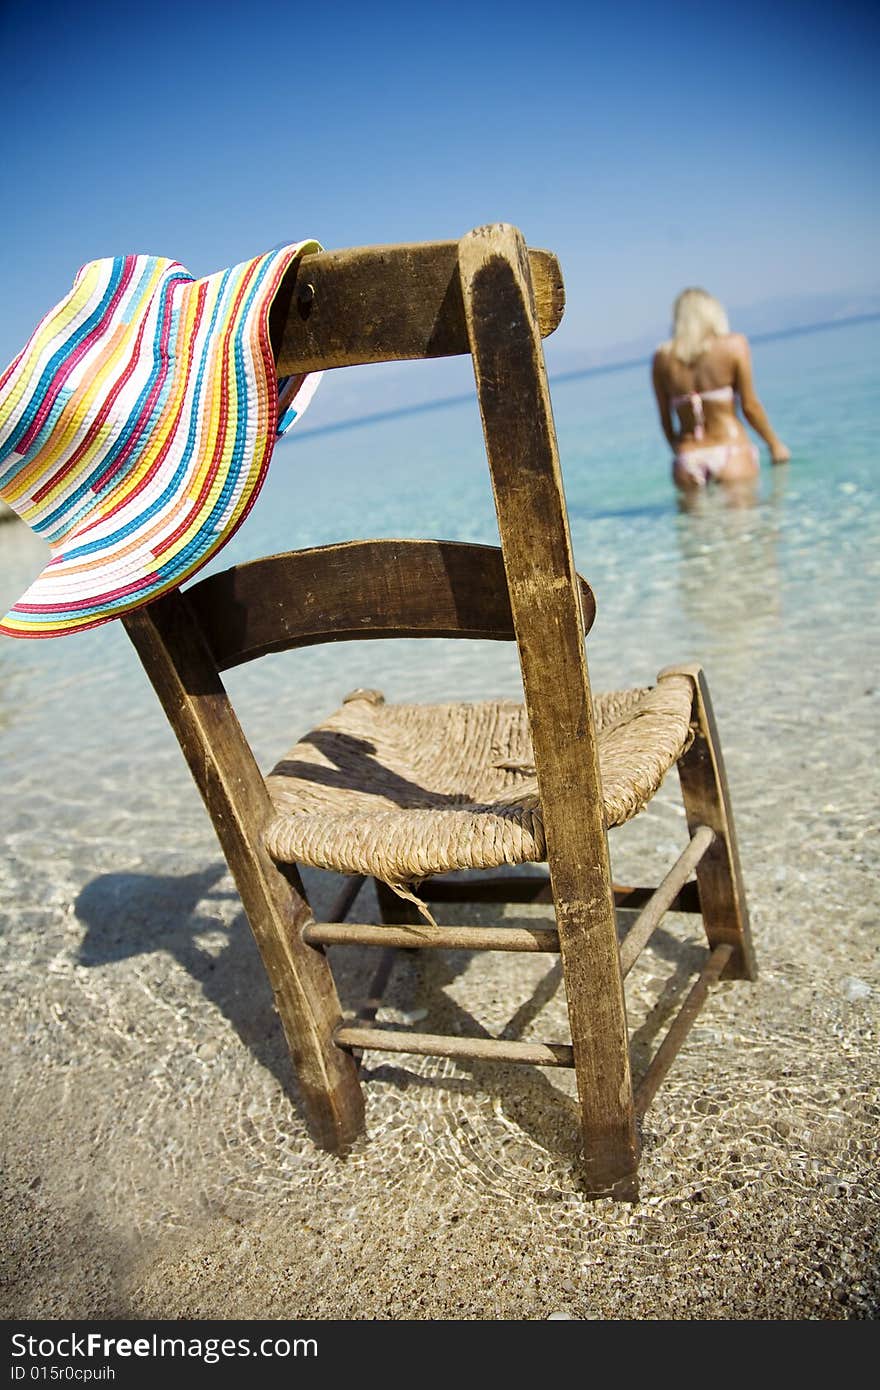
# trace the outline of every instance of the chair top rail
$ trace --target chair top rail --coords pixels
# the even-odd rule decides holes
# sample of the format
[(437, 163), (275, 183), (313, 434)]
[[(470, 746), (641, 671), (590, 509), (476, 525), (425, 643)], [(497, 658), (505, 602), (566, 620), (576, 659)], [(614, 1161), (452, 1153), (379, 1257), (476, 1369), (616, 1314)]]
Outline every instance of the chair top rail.
[[(467, 354), (469, 349), (458, 267), (458, 241), (444, 241), (328, 251), (303, 257), (284, 279), (270, 313), (270, 335), (280, 375), (360, 364)], [(564, 287), (558, 260), (550, 251), (529, 250), (530, 265), (541, 335), (546, 337), (558, 327), (564, 311)]]
[[(183, 593), (220, 671), (274, 652), (323, 642), (401, 637), (452, 637), (491, 640), (515, 640), (501, 548), (457, 542), (412, 540), (368, 540), (325, 546), (261, 558), (200, 580)], [(596, 610), (590, 585), (580, 579), (580, 595), (585, 633), (590, 630)]]

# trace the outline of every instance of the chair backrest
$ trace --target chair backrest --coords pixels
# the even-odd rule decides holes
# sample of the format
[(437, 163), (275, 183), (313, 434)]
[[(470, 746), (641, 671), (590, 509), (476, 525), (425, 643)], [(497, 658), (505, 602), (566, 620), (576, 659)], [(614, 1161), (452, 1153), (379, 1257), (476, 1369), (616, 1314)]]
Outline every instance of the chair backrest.
[(219, 670), (267, 652), (321, 640), (386, 635), (516, 638), (540, 794), (559, 943), (563, 954), (572, 1038), (583, 1054), (578, 1083), (592, 1138), (595, 1173), (634, 1172), (636, 1149), (624, 1004), (594, 720), (583, 638), (593, 618), (592, 596), (575, 571), (541, 338), (558, 325), (564, 304), (558, 264), (548, 252), (529, 252), (516, 228), (499, 225), (476, 229), (459, 242), (326, 253), (303, 259), (279, 298), (269, 325), (280, 373), (471, 352), (501, 539), (501, 552), (449, 542), (366, 542), (270, 558), (170, 593), (123, 618), (199, 787), (246, 906), (283, 1016), (312, 1019), (306, 1048), (297, 1027), (284, 1024), (307, 1091), (349, 1097), (321, 1121), (337, 1134), (355, 1132), (351, 1118), (358, 1111), (349, 1059), (330, 1043), (339, 1005), (322, 956), (295, 946), (311, 914), (295, 866), (276, 866), (261, 839), (273, 812), (268, 791), (224, 689)]
[[(516, 640), (501, 550), (495, 547), (449, 541), (367, 539), (265, 557), (208, 577), (186, 590), (185, 600), (220, 672), (270, 653), (331, 641), (432, 637)], [(586, 631), (592, 624), (596, 604), (588, 583), (578, 579)]]
[[(565, 301), (559, 263), (549, 251), (528, 250), (516, 228), (498, 225), (476, 229), (460, 241), (324, 252), (302, 258), (286, 279), (273, 307), (269, 328), (280, 374), (395, 360), (472, 353), (499, 526), (504, 567), (494, 549), (448, 542), (362, 542), (270, 557), (197, 582), (182, 594), (175, 591), (123, 620), (161, 694), (158, 633), (165, 632), (165, 660), (190, 662), (197, 639), (206, 670), (217, 672), (265, 653), (318, 641), (381, 636), (454, 636), (517, 640), (549, 841), (569, 841), (571, 825), (600, 816), (598, 768), (584, 642), (595, 611), (591, 592), (575, 571), (541, 340), (559, 325)], [(173, 723), (180, 717), (179, 701), (165, 706)], [(588, 838), (605, 832), (597, 819)]]
[[(270, 320), (270, 334), (280, 375), (328, 368), (467, 354), (470, 350), (459, 269), (459, 242), (441, 242), (333, 251), (302, 257), (291, 271), (275, 299)], [(564, 288), (557, 258), (546, 250), (529, 250), (528, 255), (541, 334), (546, 337), (558, 327), (564, 312)]]
[[(528, 250), (516, 228), (500, 225), (477, 229), (460, 241), (330, 252), (304, 257), (287, 278), (273, 308), (270, 329), (280, 373), (471, 352), (501, 537), (501, 550), (453, 542), (395, 541), (356, 542), (270, 557), (209, 577), (129, 614), (124, 621), (202, 786), (207, 740), (217, 736), (217, 713), (229, 705), (218, 672), (266, 653), (316, 642), (371, 637), (452, 636), (517, 641), (549, 843), (561, 852), (555, 874), (565, 876), (562, 863), (584, 864), (585, 845), (604, 840), (597, 755), (584, 642), (595, 612), (592, 593), (575, 571), (541, 340), (561, 319), (565, 298), (558, 263), (550, 252)], [(556, 887), (574, 903), (584, 899), (576, 878)], [(250, 759), (239, 730), (234, 762)]]

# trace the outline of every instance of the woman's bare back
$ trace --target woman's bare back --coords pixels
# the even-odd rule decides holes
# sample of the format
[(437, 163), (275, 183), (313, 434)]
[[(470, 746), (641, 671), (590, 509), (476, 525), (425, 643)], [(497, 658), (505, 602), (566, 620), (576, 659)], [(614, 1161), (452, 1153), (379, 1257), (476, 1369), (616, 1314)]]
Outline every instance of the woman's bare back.
[(736, 481), (755, 476), (758, 470), (757, 453), (736, 410), (738, 401), (748, 422), (767, 443), (775, 464), (786, 461), (791, 455), (772, 430), (753, 386), (748, 340), (741, 334), (729, 333), (715, 337), (695, 361), (684, 363), (665, 346), (658, 349), (653, 362), (653, 382), (663, 430), (674, 452), (673, 478), (680, 487), (698, 485), (711, 476), (720, 481)]

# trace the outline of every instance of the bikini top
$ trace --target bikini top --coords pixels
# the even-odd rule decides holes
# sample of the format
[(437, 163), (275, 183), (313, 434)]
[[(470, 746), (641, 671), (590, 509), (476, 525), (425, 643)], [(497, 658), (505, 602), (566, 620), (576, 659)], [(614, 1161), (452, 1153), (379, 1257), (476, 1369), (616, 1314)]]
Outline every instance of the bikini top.
[(732, 401), (734, 397), (734, 388), (730, 385), (701, 392), (690, 392), (671, 398), (670, 403), (672, 407), (677, 409), (680, 405), (689, 404), (694, 414), (694, 436), (698, 441), (704, 437), (704, 415), (703, 404), (704, 400), (727, 401)]

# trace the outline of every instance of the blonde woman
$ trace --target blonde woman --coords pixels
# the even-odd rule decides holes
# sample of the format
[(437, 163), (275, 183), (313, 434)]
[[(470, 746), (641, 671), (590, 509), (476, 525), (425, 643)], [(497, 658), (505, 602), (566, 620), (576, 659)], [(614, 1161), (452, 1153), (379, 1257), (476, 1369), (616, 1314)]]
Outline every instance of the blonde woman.
[(768, 445), (773, 464), (786, 463), (791, 454), (773, 430), (754, 389), (749, 346), (745, 335), (730, 333), (727, 317), (721, 304), (703, 289), (692, 288), (684, 290), (674, 302), (672, 338), (657, 349), (653, 361), (652, 378), (663, 431), (673, 451), (673, 480), (682, 490), (705, 486), (709, 481), (736, 482), (755, 477), (759, 470), (758, 453), (736, 411), (737, 397), (746, 420)]

